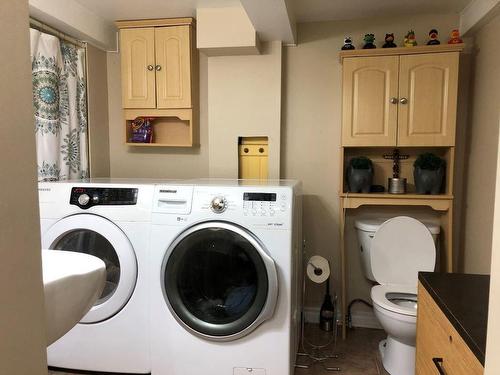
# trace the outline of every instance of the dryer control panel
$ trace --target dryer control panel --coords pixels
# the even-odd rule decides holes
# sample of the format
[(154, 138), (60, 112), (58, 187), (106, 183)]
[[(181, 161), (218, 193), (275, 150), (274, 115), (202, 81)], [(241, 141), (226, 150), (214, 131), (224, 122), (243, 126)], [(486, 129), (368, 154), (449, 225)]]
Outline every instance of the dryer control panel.
[(94, 206), (101, 205), (137, 205), (138, 188), (111, 188), (89, 187), (73, 187), (71, 191), (70, 202), (71, 205), (75, 205), (83, 209), (87, 209)]

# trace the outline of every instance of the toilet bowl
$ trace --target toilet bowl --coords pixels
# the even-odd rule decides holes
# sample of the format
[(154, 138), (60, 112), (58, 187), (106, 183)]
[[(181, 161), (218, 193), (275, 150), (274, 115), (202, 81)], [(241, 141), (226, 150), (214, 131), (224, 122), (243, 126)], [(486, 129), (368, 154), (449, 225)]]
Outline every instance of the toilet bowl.
[(436, 254), (435, 242), (430, 230), (425, 225), (413, 218), (401, 216), (387, 220), (375, 231), (369, 247), (370, 270), (374, 280), (379, 284), (372, 287), (371, 296), (375, 315), (388, 335), (386, 339), (380, 343), (379, 348), (384, 368), (392, 375), (415, 375), (415, 351), (417, 304), (418, 271), (433, 271), (435, 266)]

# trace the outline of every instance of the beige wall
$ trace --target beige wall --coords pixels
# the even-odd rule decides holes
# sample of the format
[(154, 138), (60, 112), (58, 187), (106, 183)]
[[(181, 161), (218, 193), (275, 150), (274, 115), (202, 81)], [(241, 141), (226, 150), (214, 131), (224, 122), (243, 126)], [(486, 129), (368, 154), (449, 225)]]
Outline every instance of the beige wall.
[[(500, 373), (500, 357), (498, 354), (500, 350), (500, 318), (500, 137), (497, 144), (498, 148), (495, 195), (492, 243), (491, 268), (490, 291), (489, 299), (488, 322), (488, 328), (486, 352), (485, 367), (485, 375), (495, 375)], [(500, 120), (496, 122), (500, 127)]]
[(107, 72), (109, 123), (110, 165), (110, 177), (147, 178), (193, 178), (208, 177), (208, 137), (207, 114), (207, 57), (201, 54), (199, 63), (200, 71), (200, 146), (191, 148), (136, 148), (125, 145), (125, 124), (122, 117), (121, 98), (121, 90), (120, 57), (119, 53), (107, 52)]
[(238, 136), (269, 136), (269, 178), (279, 178), (280, 166), (281, 89), (282, 51), (281, 42), (263, 43), (261, 55), (251, 56), (234, 56), (210, 57), (208, 64), (208, 109), (209, 135), (209, 172), (211, 177), (238, 178)]
[(465, 166), (464, 211), (462, 261), (459, 268), (468, 273), (490, 273), (493, 209), (493, 203), (495, 191), (496, 159), (498, 148), (499, 121), (500, 107), (500, 49), (495, 43), (491, 43), (491, 36), (500, 34), (500, 16), (496, 16), (475, 35), (475, 52), (472, 78), (470, 120), (466, 136), (466, 158), (467, 162)]
[(32, 110), (31, 67), (29, 55), (28, 0), (2, 0), (0, 4), (0, 23), (4, 29), (0, 42), (0, 91), (0, 111), (3, 121), (0, 127), (0, 169), (1, 173), (0, 208), (0, 374), (33, 375), (46, 374), (45, 323), (41, 268), (41, 261), (36, 172), (35, 142)]
[(89, 146), (90, 166), (91, 177), (108, 177), (110, 173), (109, 125), (108, 122), (108, 100), (106, 52), (88, 44), (87, 51), (88, 101)]
[[(339, 153), (341, 129), (341, 68), (338, 57), (338, 52), (346, 35), (352, 36), (358, 47), (365, 33), (372, 32), (376, 34), (377, 43), (382, 43), (386, 32), (394, 32), (399, 45), (408, 28), (414, 28), (418, 41), (422, 45), (430, 28), (437, 28), (441, 33), (441, 40), (445, 41), (450, 30), (458, 25), (458, 15), (422, 15), (412, 17), (386, 18), (338, 22), (306, 23), (298, 25), (298, 46), (284, 49), (284, 75), (282, 142), (282, 178), (295, 178), (303, 180), (304, 200), (303, 228), (308, 254), (318, 253), (327, 257), (332, 263), (335, 274), (334, 281), (339, 286), (339, 269), (338, 226), (339, 208), (337, 195), (339, 184), (340, 170)], [(365, 281), (361, 272), (355, 234), (352, 225), (354, 217), (350, 215), (346, 226), (348, 261), (348, 298), (369, 298), (370, 285)], [(308, 293), (307, 305), (318, 306), (324, 291), (322, 287), (311, 286), (312, 293)], [(414, 213), (425, 217), (429, 214), (427, 210)], [(378, 212), (373, 210), (360, 210), (357, 214)]]

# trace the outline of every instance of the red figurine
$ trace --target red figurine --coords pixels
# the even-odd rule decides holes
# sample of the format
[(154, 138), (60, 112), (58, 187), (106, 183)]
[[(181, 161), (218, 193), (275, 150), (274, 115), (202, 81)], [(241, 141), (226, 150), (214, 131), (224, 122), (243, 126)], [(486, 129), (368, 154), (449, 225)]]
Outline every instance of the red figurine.
[(455, 29), (451, 31), (451, 37), (449, 41), (448, 40), (448, 44), (458, 44), (463, 43), (463, 41), (460, 37), (460, 34), (458, 29)]

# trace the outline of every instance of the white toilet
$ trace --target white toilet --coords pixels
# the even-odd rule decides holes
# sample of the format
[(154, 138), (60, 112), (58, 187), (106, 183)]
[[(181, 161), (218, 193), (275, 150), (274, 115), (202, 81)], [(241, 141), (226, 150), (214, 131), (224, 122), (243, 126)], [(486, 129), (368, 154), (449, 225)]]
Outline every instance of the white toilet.
[(355, 224), (359, 240), (363, 267), (367, 278), (379, 284), (372, 287), (371, 294), (375, 314), (388, 335), (386, 340), (381, 341), (379, 348), (384, 368), (392, 375), (415, 375), (415, 353), (418, 271), (434, 271), (436, 259), (436, 242), (440, 229), (438, 225), (425, 225), (419, 221), (410, 217), (400, 216), (385, 221), (379, 220), (358, 220)]

